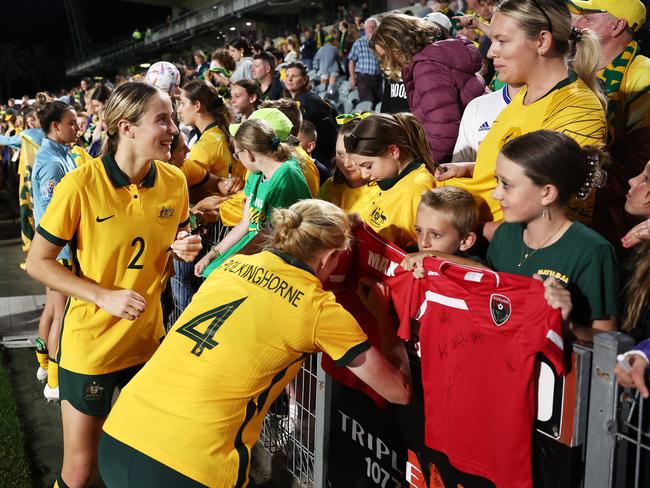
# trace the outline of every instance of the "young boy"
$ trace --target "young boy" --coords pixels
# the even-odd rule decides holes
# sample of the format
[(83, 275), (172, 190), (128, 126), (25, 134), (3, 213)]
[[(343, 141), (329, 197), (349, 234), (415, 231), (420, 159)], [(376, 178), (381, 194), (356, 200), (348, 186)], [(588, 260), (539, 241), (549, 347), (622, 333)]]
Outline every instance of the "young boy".
[(298, 136), (299, 143), (302, 148), (308, 155), (312, 157), (319, 173), (320, 185), (322, 186), (327, 179), (331, 176), (327, 167), (322, 163), (313, 157), (313, 152), (316, 146), (317, 138), (317, 130), (313, 123), (307, 120), (303, 120), (300, 129)]
[[(474, 199), (468, 191), (456, 187), (446, 186), (425, 191), (422, 195), (416, 216), (415, 227), (418, 248), (418, 252), (409, 254), (400, 265), (405, 269), (411, 270), (416, 277), (423, 278), (422, 260), (428, 256), (435, 256), (439, 257), (454, 256), (455, 263), (463, 258), (457, 257), (473, 246), (477, 238), (475, 233), (478, 221), (478, 210)], [(478, 266), (481, 264), (467, 259), (467, 264)]]

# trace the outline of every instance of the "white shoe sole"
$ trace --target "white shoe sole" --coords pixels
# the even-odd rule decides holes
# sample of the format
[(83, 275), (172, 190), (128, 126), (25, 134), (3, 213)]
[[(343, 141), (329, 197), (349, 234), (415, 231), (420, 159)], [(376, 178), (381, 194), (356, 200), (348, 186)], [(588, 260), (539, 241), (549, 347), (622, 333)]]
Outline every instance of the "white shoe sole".
[(36, 377), (39, 382), (43, 383), (47, 380), (48, 376), (48, 370), (43, 368), (39, 366), (38, 371), (37, 369)]
[(49, 402), (58, 402), (59, 400), (59, 388), (57, 387), (53, 389), (46, 384), (43, 392), (45, 399)]

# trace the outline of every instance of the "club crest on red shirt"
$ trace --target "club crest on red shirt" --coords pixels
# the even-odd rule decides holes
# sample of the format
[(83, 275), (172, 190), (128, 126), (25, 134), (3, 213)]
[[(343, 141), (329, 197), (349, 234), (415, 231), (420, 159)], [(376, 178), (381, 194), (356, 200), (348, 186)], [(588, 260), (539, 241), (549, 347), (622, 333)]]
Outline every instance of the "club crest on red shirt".
[(502, 295), (496, 294), (492, 294), (490, 300), (490, 313), (495, 325), (499, 327), (506, 323), (509, 318), (511, 314), (511, 304), (510, 300), (506, 297)]

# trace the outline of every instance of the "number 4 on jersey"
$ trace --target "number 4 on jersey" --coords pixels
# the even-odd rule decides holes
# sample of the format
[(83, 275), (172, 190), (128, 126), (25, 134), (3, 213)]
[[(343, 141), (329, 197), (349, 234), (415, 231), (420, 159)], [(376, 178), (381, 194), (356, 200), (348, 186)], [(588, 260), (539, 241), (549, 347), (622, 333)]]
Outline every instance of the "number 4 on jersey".
[[(213, 338), (215, 334), (220, 327), (241, 304), (248, 297), (245, 297), (220, 306), (214, 309), (204, 312), (178, 328), (176, 332), (181, 333), (195, 342), (195, 346), (193, 347), (191, 352), (199, 357), (206, 348), (210, 350), (218, 344)], [(209, 322), (209, 324), (203, 333), (197, 330), (197, 326)]]

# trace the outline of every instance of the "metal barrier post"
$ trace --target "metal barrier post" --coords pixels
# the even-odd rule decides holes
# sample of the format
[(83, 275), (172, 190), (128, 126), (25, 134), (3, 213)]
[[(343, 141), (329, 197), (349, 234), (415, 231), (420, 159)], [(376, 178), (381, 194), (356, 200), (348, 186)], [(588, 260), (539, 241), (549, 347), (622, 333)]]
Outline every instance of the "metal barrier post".
[(315, 440), (314, 483), (314, 488), (322, 488), (326, 487), (327, 466), (329, 445), (329, 440), (331, 409), (331, 400), (332, 380), (321, 367), (322, 353), (319, 353), (317, 360), (317, 383), (315, 413), (316, 417)]
[(584, 486), (590, 488), (611, 488), (613, 479), (616, 438), (616, 382), (613, 370), (616, 363), (616, 356), (620, 353), (631, 348), (634, 344), (632, 339), (624, 334), (615, 332), (597, 334), (594, 338), (589, 419), (586, 453)]

